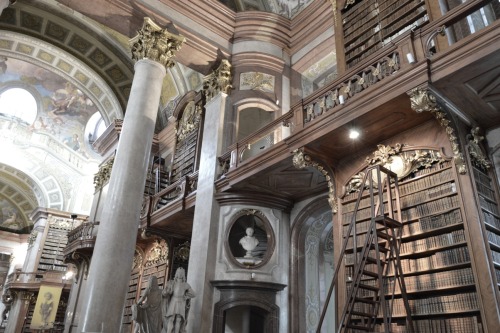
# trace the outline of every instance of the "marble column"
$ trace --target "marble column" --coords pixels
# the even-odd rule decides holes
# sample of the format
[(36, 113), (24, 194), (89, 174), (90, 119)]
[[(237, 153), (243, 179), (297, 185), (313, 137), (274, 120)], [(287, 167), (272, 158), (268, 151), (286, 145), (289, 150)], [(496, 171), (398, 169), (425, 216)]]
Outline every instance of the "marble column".
[(89, 272), (85, 294), (83, 298), (82, 316), (78, 332), (120, 332), (123, 312), (133, 259), (148, 164), (163, 81), (167, 67), (171, 67), (175, 64), (171, 58), (184, 42), (184, 38), (172, 34), (156, 25), (152, 20), (146, 17), (143, 27), (131, 41), (133, 59), (137, 61), (130, 95), (109, 183), (109, 188), (103, 211)]
[[(208, 101), (205, 106), (205, 117), (201, 150), (195, 212), (194, 213), (190, 255), (187, 280), (197, 295), (191, 301), (190, 315), (187, 326), (187, 332), (206, 332), (211, 331), (213, 310), (213, 288), (209, 282), (214, 279), (217, 247), (217, 237), (220, 209), (214, 196), (218, 167), (218, 157), (221, 153), (224, 119), (230, 105), (228, 96), (226, 93), (231, 82), (231, 77), (226, 76), (230, 70), (229, 62), (225, 62), (213, 73), (204, 78), (204, 92)], [(227, 86), (218, 86), (222, 80), (216, 78), (225, 76)]]

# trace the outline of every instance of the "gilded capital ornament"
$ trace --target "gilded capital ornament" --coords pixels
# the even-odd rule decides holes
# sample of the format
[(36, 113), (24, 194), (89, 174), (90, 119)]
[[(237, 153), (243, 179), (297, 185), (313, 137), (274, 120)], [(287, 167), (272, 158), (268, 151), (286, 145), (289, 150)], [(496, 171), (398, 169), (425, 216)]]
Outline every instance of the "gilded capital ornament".
[(185, 41), (185, 38), (181, 36), (173, 34), (162, 28), (152, 21), (153, 20), (145, 16), (143, 25), (136, 36), (128, 41), (131, 47), (132, 59), (136, 61), (143, 59), (149, 59), (158, 62), (168, 68), (174, 67), (175, 63), (172, 59), (175, 52), (179, 50)]
[(96, 190), (102, 188), (109, 180), (114, 162), (114, 157), (113, 157), (106, 162), (100, 166), (99, 171), (95, 174), (94, 179), (94, 183)]
[(220, 92), (229, 93), (229, 91), (232, 87), (231, 83), (232, 81), (232, 75), (231, 71), (232, 67), (230, 63), (227, 59), (223, 59), (220, 64), (214, 71), (203, 78), (203, 91), (207, 101), (210, 101), (214, 97)]
[(431, 112), (445, 130), (450, 141), (456, 165), (460, 174), (465, 174), (467, 171), (463, 154), (462, 154), (454, 128), (451, 126), (452, 122), (447, 117), (446, 113), (441, 109), (436, 100), (435, 96), (431, 94), (427, 88), (414, 88), (408, 92), (411, 103), (411, 108), (418, 113), (423, 112)]

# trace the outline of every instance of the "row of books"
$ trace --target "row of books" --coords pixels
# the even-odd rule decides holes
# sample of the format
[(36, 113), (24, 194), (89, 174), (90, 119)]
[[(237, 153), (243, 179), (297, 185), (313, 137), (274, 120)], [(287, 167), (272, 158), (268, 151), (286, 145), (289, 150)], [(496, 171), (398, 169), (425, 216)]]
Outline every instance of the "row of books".
[(500, 264), (500, 253), (493, 250), (492, 249), (491, 254), (494, 262), (495, 262)]
[(403, 229), (403, 236), (409, 236), (436, 229), (455, 224), (459, 224), (462, 223), (462, 218), (461, 214), (460, 209), (457, 208), (449, 212), (441, 214), (423, 217), (418, 220), (417, 222), (404, 224)]
[[(415, 259), (401, 259), (400, 262), (404, 273), (409, 273), (425, 271), (433, 269), (437, 269), (459, 264), (468, 263), (470, 260), (470, 256), (467, 247), (460, 247), (437, 252), (429, 256)], [(388, 266), (389, 274), (395, 274), (392, 270), (392, 265)]]
[(500, 230), (500, 219), (492, 214), (486, 211), (483, 211), (483, 213), (484, 221), (490, 225)]
[[(404, 324), (395, 323), (391, 323), (391, 327), (390, 332), (395, 333), (425, 332), (430, 333), (483, 333), (482, 326), (478, 321), (476, 316), (472, 316), (470, 317), (452, 318), (442, 319), (413, 320), (413, 331), (410, 331), (408, 327)], [(375, 326), (375, 332), (385, 332), (384, 328), (381, 323)]]
[(401, 244), (400, 250), (401, 254), (406, 254), (425, 251), (433, 248), (447, 246), (466, 241), (465, 240), (465, 235), (463, 229), (460, 229), (447, 233), (426, 238), (420, 239), (414, 241)]
[(164, 263), (162, 264), (148, 267), (143, 270), (143, 275), (149, 276), (149, 275), (158, 271), (164, 271), (166, 268), (166, 263)]
[(477, 184), (478, 183), (488, 186), (488, 188), (491, 188), (491, 178), (486, 174), (480, 170), (474, 167), (473, 168), (473, 173)]
[(426, 191), (422, 191), (413, 193), (402, 197), (401, 200), (401, 206), (406, 207), (413, 206), (447, 194), (456, 193), (456, 186), (454, 182), (448, 182), (450, 183), (445, 183), (435, 187), (430, 188)]
[[(410, 181), (399, 186), (399, 191), (401, 196), (419, 191), (427, 190), (437, 184), (449, 181), (453, 179), (453, 174), (451, 169), (447, 168), (440, 172), (424, 177)], [(419, 173), (423, 173), (423, 170), (427, 170), (428, 173), (434, 170), (430, 168), (428, 169), (424, 169)]]
[(486, 230), (486, 232), (488, 240), (489, 241), (499, 246), (500, 246), (500, 235), (497, 234), (488, 230)]
[(495, 199), (495, 192), (489, 187), (485, 185), (478, 182), (476, 182), (476, 187), (478, 191), (481, 195), (485, 196), (493, 200)]
[(479, 199), (481, 207), (498, 216), (499, 215), (498, 208), (497, 204), (488, 200), (481, 196), (479, 196)]
[[(407, 276), (404, 280), (407, 292), (415, 291), (437, 289), (474, 284), (473, 272), (470, 267), (465, 268), (452, 271), (441, 272), (421, 275), (413, 276)], [(394, 289), (395, 278), (392, 277), (385, 280), (386, 286), (386, 290), (390, 292)], [(401, 293), (399, 283), (395, 283), (396, 293)]]
[(407, 221), (422, 217), (427, 215), (431, 215), (439, 212), (445, 210), (449, 210), (455, 208), (459, 206), (459, 201), (458, 196), (454, 195), (450, 197), (445, 197), (410, 208), (405, 210), (403, 209), (401, 213), (402, 221)]
[[(477, 297), (475, 292), (466, 292), (458, 294), (437, 296), (419, 299), (412, 299), (408, 300), (410, 308), (410, 313), (413, 315), (434, 314), (439, 313), (455, 313), (464, 311), (477, 310), (478, 306)], [(394, 310), (393, 314), (398, 316), (401, 315), (405, 315), (406, 311), (403, 303), (403, 299), (398, 298), (393, 301)], [(379, 315), (383, 314), (380, 307)]]

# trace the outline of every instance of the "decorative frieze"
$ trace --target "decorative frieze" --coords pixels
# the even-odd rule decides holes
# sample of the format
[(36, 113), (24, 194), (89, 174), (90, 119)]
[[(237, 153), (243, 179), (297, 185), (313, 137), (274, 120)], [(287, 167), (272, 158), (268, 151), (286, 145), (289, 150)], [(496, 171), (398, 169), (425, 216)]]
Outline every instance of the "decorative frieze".
[(410, 96), (411, 106), (413, 110), (419, 113), (422, 112), (431, 112), (445, 130), (450, 141), (456, 165), (460, 174), (465, 174), (467, 171), (464, 158), (462, 153), (460, 150), (457, 136), (455, 134), (455, 130), (451, 125), (451, 121), (447, 117), (446, 113), (440, 108), (436, 100), (435, 96), (431, 94), (427, 88), (416, 88), (409, 91), (408, 94)]
[(137, 61), (143, 59), (149, 59), (157, 62), (163, 65), (167, 68), (172, 68), (175, 64), (173, 57), (175, 52), (179, 50), (182, 45), (185, 41), (184, 37), (173, 34), (162, 28), (152, 21), (153, 20), (145, 16), (142, 28), (138, 31), (138, 35), (133, 38), (129, 41), (132, 53), (132, 59)]
[(266, 92), (274, 92), (275, 84), (275, 77), (269, 74), (257, 72), (246, 72), (240, 74), (240, 90), (258, 90)]

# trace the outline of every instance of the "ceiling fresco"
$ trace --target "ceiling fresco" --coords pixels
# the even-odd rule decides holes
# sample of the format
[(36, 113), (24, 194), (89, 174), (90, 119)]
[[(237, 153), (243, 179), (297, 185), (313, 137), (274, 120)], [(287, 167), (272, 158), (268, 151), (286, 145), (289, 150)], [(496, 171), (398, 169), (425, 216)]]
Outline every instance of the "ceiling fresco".
[(92, 115), (99, 111), (90, 99), (72, 84), (60, 76), (43, 68), (21, 60), (10, 58), (4, 58), (4, 73), (0, 75), (0, 101), (4, 93), (13, 87), (24, 88), (32, 93), (39, 104), (37, 114), (34, 122), (28, 123), (13, 115), (11, 110), (6, 110), (7, 106), (3, 105), (0, 111), (0, 121), (4, 123), (3, 128), (12, 129), (16, 127), (18, 131), (22, 131), (27, 136), (36, 133), (48, 135), (53, 139), (76, 152), (86, 159), (93, 158), (93, 153), (89, 145), (85, 144), (85, 140), (83, 136), (85, 126)]
[(288, 18), (292, 18), (298, 14), (310, 4), (315, 0), (218, 0), (233, 10), (237, 12), (244, 11), (263, 11), (275, 13)]

